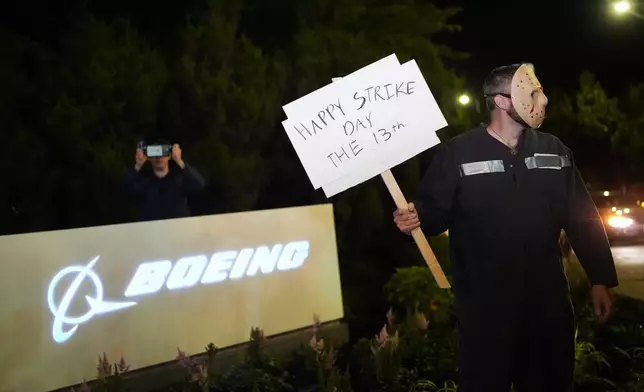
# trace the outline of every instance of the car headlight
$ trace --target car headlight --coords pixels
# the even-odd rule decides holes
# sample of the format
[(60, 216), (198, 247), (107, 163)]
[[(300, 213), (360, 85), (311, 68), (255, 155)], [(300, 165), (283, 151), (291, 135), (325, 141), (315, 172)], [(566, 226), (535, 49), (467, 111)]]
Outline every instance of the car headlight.
[(608, 225), (615, 228), (626, 228), (630, 226), (634, 223), (633, 219), (621, 216), (611, 216), (608, 220)]

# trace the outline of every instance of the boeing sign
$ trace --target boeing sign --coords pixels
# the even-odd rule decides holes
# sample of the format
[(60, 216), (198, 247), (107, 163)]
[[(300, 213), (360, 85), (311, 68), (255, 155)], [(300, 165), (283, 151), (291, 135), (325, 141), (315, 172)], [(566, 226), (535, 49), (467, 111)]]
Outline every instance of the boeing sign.
[[(120, 301), (105, 300), (104, 286), (99, 276), (93, 269), (99, 260), (98, 256), (85, 265), (68, 266), (57, 273), (50, 282), (47, 292), (47, 303), (53, 316), (52, 329), (52, 338), (57, 343), (63, 343), (69, 340), (77, 331), (80, 325), (85, 323), (97, 315), (109, 313), (132, 307), (138, 304), (133, 298), (154, 294), (165, 288), (170, 291), (192, 288), (197, 285), (209, 285), (228, 280), (236, 280), (261, 274), (270, 274), (276, 271), (286, 271), (300, 268), (309, 256), (310, 245), (308, 241), (298, 241), (285, 244), (276, 244), (271, 247), (265, 246), (217, 252), (211, 255), (199, 254), (180, 258), (174, 263), (169, 260), (160, 260), (140, 263), (125, 290), (123, 296), (128, 300)], [(84, 295), (88, 308), (87, 312), (80, 316), (69, 316), (70, 305), (77, 298), (79, 289), (86, 280), (90, 281), (94, 289), (93, 295)], [(74, 277), (58, 299), (57, 290), (63, 279), (70, 275)]]

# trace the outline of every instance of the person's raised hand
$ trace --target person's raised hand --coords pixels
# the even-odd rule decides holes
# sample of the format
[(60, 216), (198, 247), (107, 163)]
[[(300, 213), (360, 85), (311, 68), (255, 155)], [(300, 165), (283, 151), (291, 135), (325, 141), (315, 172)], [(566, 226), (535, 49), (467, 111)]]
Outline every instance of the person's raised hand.
[(135, 170), (139, 171), (145, 163), (147, 161), (147, 157), (141, 148), (137, 147), (135, 157)]
[(173, 145), (172, 146), (171, 157), (174, 161), (179, 167), (183, 168), (185, 165), (182, 158), (182, 151), (179, 145), (180, 144), (175, 144)]
[(394, 221), (401, 232), (406, 234), (410, 234), (415, 229), (420, 227), (421, 223), (417, 212), (414, 203), (409, 203), (406, 208), (401, 208), (397, 209), (394, 213)]

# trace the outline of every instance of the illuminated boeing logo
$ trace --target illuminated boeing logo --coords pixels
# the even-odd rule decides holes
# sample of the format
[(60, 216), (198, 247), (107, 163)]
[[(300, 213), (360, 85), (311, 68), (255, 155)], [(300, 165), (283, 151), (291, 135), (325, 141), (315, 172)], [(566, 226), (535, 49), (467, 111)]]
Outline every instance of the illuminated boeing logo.
[[(204, 255), (189, 256), (181, 258), (174, 264), (169, 260), (163, 260), (140, 263), (124, 293), (124, 297), (128, 298), (154, 294), (160, 291), (164, 286), (171, 291), (190, 288), (198, 284), (209, 285), (228, 280), (237, 280), (247, 276), (253, 276), (260, 272), (265, 275), (276, 271), (286, 271), (300, 268), (308, 257), (310, 245), (308, 241), (298, 241), (285, 244), (277, 244), (271, 247), (265, 246), (236, 250), (217, 252), (208, 257)], [(69, 340), (77, 331), (80, 325), (85, 323), (95, 316), (120, 310), (137, 305), (135, 301), (104, 301), (104, 289), (100, 277), (93, 269), (100, 256), (98, 256), (86, 265), (76, 265), (67, 267), (58, 272), (50, 282), (47, 294), (48, 306), (53, 316), (52, 335), (55, 342), (63, 343)], [(94, 286), (95, 296), (84, 296), (89, 309), (84, 315), (76, 317), (69, 316), (70, 305), (75, 298), (81, 285), (88, 278)], [(75, 276), (60, 300), (56, 302), (56, 289), (64, 277), (71, 274)]]
[[(48, 290), (47, 297), (49, 308), (54, 317), (52, 328), (52, 338), (58, 343), (63, 343), (69, 339), (77, 330), (79, 325), (86, 322), (96, 315), (115, 311), (133, 306), (137, 304), (136, 302), (119, 302), (103, 301), (104, 289), (101, 281), (99, 277), (92, 269), (98, 260), (100, 256), (98, 256), (84, 266), (80, 265), (67, 267), (56, 274), (50, 283)], [(87, 277), (91, 280), (94, 286), (96, 292), (95, 297), (85, 296), (89, 309), (84, 315), (77, 317), (72, 317), (67, 314), (71, 303), (76, 296), (79, 288), (83, 282)], [(60, 303), (56, 304), (54, 299), (56, 287), (64, 277), (71, 274), (77, 274), (62, 297)], [(63, 330), (65, 325), (73, 326), (68, 331)]]

